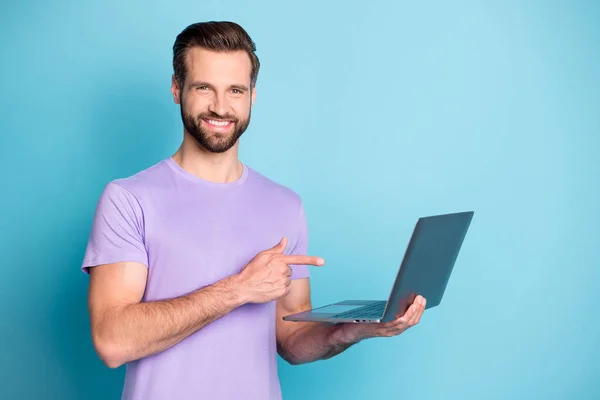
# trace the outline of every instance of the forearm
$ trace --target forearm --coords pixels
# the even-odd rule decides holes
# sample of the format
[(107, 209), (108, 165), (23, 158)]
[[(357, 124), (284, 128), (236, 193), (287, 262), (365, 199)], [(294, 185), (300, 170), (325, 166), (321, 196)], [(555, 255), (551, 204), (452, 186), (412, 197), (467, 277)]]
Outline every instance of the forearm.
[(103, 319), (97, 330), (98, 343), (105, 344), (105, 362), (113, 367), (160, 352), (178, 343), (185, 338), (217, 319), (225, 315), (244, 303), (238, 294), (229, 277), (214, 284), (184, 296), (166, 300), (130, 304), (110, 310)]
[(287, 337), (280, 347), (280, 353), (285, 360), (294, 365), (312, 362), (318, 360), (328, 359), (339, 354), (360, 341), (359, 337), (350, 337), (344, 330), (341, 324), (311, 323), (307, 323), (296, 330)]

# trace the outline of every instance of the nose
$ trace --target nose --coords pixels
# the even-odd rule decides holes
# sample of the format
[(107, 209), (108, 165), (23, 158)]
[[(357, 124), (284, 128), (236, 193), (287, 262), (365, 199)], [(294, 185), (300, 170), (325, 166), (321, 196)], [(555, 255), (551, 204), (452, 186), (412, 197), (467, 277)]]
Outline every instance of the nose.
[(224, 95), (217, 93), (215, 93), (209, 106), (209, 111), (221, 116), (226, 115), (228, 106)]

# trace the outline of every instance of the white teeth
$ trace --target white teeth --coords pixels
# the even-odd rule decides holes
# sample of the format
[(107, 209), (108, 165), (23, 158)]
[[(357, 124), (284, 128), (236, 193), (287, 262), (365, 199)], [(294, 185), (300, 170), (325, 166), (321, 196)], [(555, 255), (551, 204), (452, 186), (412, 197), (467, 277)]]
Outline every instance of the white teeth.
[(229, 121), (224, 121), (208, 120), (209, 124), (217, 126), (225, 126), (229, 124), (231, 122)]

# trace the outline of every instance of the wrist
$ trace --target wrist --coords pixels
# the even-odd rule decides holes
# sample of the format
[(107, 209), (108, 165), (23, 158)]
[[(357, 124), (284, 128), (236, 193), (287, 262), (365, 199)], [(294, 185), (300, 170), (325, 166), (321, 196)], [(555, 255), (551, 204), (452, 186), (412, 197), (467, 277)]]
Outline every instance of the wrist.
[(227, 292), (228, 296), (226, 296), (232, 303), (233, 308), (239, 307), (245, 304), (250, 302), (250, 300), (242, 289), (239, 279), (239, 275), (235, 274), (228, 277), (219, 282), (223, 288), (223, 290)]

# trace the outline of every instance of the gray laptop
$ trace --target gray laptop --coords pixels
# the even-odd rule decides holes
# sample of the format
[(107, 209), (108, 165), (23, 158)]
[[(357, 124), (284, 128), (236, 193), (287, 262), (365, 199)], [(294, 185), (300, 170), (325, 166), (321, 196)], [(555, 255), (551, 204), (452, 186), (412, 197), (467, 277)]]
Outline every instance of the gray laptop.
[[(405, 312), (419, 293), (427, 299), (426, 310), (440, 304), (460, 249), (474, 214), (474, 211), (467, 211), (419, 218), (414, 228), (411, 238), (407, 247), (388, 300), (347, 300), (283, 317), (285, 321), (310, 321), (350, 323), (378, 323), (391, 321)], [(374, 269), (367, 272), (374, 273)]]

